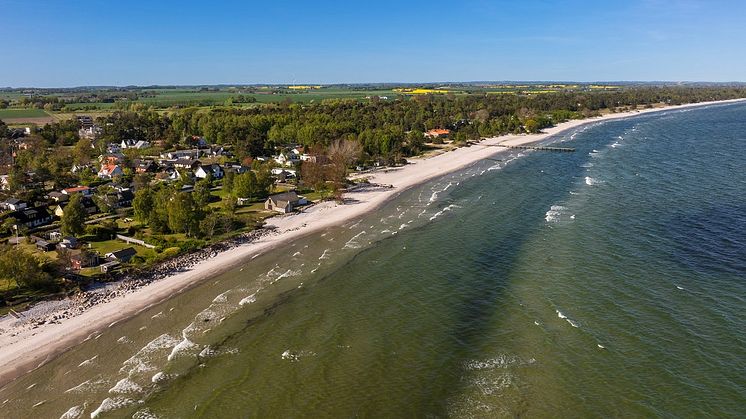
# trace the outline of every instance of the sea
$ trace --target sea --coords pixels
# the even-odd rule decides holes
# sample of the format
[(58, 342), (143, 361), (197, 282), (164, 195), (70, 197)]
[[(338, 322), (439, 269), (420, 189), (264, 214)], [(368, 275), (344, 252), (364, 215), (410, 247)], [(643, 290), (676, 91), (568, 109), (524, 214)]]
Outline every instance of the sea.
[(577, 149), (569, 153), (521, 150), (503, 151), (463, 169), (407, 190), (372, 213), (328, 230), (293, 240), (120, 323), (106, 329), (0, 390), (0, 418), (350, 418), (354, 417), (411, 418), (746, 417), (746, 103), (732, 103), (662, 111), (616, 120), (593, 122), (546, 139), (545, 144)]

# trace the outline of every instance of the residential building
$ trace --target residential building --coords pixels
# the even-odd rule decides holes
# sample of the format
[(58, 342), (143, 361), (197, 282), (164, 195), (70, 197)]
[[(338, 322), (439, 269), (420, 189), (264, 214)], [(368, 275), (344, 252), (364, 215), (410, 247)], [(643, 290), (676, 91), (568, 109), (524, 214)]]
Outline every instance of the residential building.
[(28, 207), (27, 202), (14, 198), (9, 198), (4, 201), (0, 202), (0, 209), (15, 211), (23, 209)]
[(221, 179), (224, 175), (223, 169), (217, 164), (212, 164), (210, 165), (203, 165), (199, 166), (195, 172), (195, 177), (202, 179), (206, 178), (209, 174), (214, 179)]
[(18, 225), (23, 225), (29, 228), (33, 228), (48, 224), (52, 222), (53, 217), (48, 211), (46, 207), (36, 207), (32, 208), (26, 208), (6, 214), (8, 218), (13, 218), (18, 221)]
[(282, 213), (289, 213), (295, 210), (298, 206), (306, 204), (308, 202), (303, 198), (299, 197), (295, 191), (289, 191), (287, 192), (270, 195), (265, 202), (265, 209)]
[(107, 260), (120, 262), (125, 263), (131, 260), (137, 253), (135, 249), (131, 247), (129, 247), (117, 251), (108, 253), (105, 255)]

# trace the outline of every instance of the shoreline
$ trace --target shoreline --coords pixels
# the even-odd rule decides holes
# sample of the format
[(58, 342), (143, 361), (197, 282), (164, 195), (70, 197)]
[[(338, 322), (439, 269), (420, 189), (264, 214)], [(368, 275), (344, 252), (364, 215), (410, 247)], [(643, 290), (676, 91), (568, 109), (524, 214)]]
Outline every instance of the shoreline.
[[(78, 315), (32, 328), (11, 325), (15, 320), (8, 316), (0, 321), (0, 388), (26, 373), (43, 365), (70, 348), (106, 329), (199, 284), (209, 278), (248, 262), (250, 257), (265, 253), (293, 238), (305, 236), (362, 216), (378, 208), (409, 188), (458, 170), (506, 150), (494, 145), (527, 145), (584, 125), (665, 111), (718, 104), (742, 102), (746, 99), (733, 99), (722, 101), (704, 102), (609, 114), (598, 117), (567, 121), (538, 134), (506, 135), (484, 139), (474, 144), (426, 158), (412, 158), (406, 166), (375, 171), (358, 177), (367, 177), (372, 185), (345, 192), (345, 198), (354, 198), (354, 203), (342, 205), (328, 201), (317, 204), (298, 214), (278, 216), (267, 219), (267, 225), (277, 227), (273, 232), (248, 243), (237, 246), (196, 263), (185, 271), (181, 271), (89, 308)], [(391, 185), (391, 187), (380, 187), (376, 185)]]

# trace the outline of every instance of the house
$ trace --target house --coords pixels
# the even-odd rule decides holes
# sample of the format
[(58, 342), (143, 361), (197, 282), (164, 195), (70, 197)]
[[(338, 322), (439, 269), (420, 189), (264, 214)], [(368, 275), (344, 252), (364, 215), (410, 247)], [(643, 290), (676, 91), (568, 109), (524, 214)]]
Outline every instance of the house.
[(92, 117), (87, 115), (81, 115), (76, 117), (82, 128), (89, 128), (94, 126), (94, 122)]
[(424, 137), (432, 139), (437, 138), (445, 138), (449, 136), (450, 134), (450, 130), (446, 129), (431, 129), (424, 133)]
[(117, 164), (110, 164), (104, 163), (106, 164), (102, 164), (101, 169), (98, 173), (98, 177), (104, 179), (111, 179), (117, 176), (122, 176), (124, 173), (120, 166)]
[(132, 247), (128, 247), (117, 251), (108, 253), (105, 255), (107, 260), (120, 262), (125, 263), (129, 261), (137, 254), (136, 250)]
[[(84, 197), (81, 201), (85, 211), (89, 216), (98, 212), (98, 208), (90, 197)], [(64, 210), (69, 203), (69, 202), (65, 201), (60, 203), (56, 208), (55, 206), (54, 215), (60, 218), (64, 215)]]
[(290, 179), (296, 179), (296, 171), (293, 169), (273, 168), (271, 172), (278, 182), (284, 182)]
[(282, 213), (289, 213), (295, 210), (298, 206), (306, 204), (308, 202), (303, 198), (299, 197), (295, 191), (289, 191), (287, 192), (271, 195), (270, 195), (265, 202), (265, 209)]
[(158, 167), (158, 166), (154, 161), (150, 160), (143, 160), (138, 163), (135, 169), (136, 173), (152, 173), (157, 171)]
[(196, 170), (201, 164), (200, 160), (196, 160), (187, 158), (181, 158), (176, 160), (173, 164), (174, 168), (181, 169)]
[(23, 225), (29, 228), (34, 228), (51, 223), (53, 216), (47, 211), (46, 207), (36, 207), (34, 208), (27, 208), (12, 212), (7, 215), (8, 218), (14, 218), (18, 221), (18, 225)]
[(150, 142), (142, 140), (138, 141), (130, 148), (138, 149), (142, 149), (149, 148), (150, 146)]
[(47, 198), (55, 202), (63, 202), (68, 200), (69, 199), (69, 195), (67, 195), (61, 192), (53, 191), (54, 192), (50, 192), (47, 196)]
[(300, 160), (304, 162), (316, 163), (320, 164), (324, 164), (328, 162), (328, 157), (324, 155), (316, 154), (303, 154), (300, 156)]
[(200, 155), (200, 149), (192, 149), (190, 150), (180, 150), (167, 152), (160, 155), (161, 158), (174, 160), (181, 159), (198, 159)]
[(97, 139), (104, 131), (98, 125), (92, 125), (88, 127), (83, 127), (78, 130), (79, 137), (82, 138), (93, 140)]
[(83, 171), (87, 169), (93, 169), (92, 165), (86, 164), (77, 165), (79, 164), (73, 164), (71, 168), (71, 172), (74, 173), (78, 173)]
[(125, 149), (134, 148), (136, 144), (136, 141), (133, 139), (125, 139), (121, 141), (120, 146), (121, 149)]
[(221, 179), (224, 174), (223, 169), (217, 164), (212, 164), (210, 165), (203, 165), (199, 166), (195, 173), (195, 177), (202, 179), (206, 178), (209, 174), (214, 179)]
[(78, 247), (79, 245), (78, 241), (75, 237), (71, 236), (67, 236), (62, 239), (58, 246), (61, 248), (68, 249), (74, 249)]
[(84, 196), (90, 196), (93, 194), (93, 190), (90, 187), (86, 186), (77, 186), (79, 187), (74, 187), (66, 188), (62, 190), (62, 193), (66, 195), (71, 196), (76, 193), (80, 193)]
[(118, 267), (121, 263), (117, 261), (111, 261), (100, 265), (100, 269), (102, 273), (107, 273), (114, 270), (114, 269)]
[(23, 209), (28, 207), (27, 202), (14, 198), (9, 198), (4, 201), (0, 203), (0, 208), (7, 210), (15, 211)]
[(99, 264), (99, 256), (97, 253), (85, 251), (75, 251), (70, 257), (71, 265), (72, 269), (76, 270), (80, 270), (87, 267), (95, 266)]
[(116, 208), (130, 207), (134, 199), (134, 195), (132, 191), (128, 189), (126, 189), (116, 192), (116, 196), (115, 205)]
[(301, 161), (300, 155), (291, 152), (287, 153), (283, 152), (277, 156), (273, 159), (279, 164), (284, 165), (291, 166), (295, 163)]
[(44, 240), (39, 240), (37, 241), (36, 242), (36, 248), (41, 251), (45, 252), (54, 250), (55, 249), (55, 245)]
[(108, 143), (106, 147), (107, 153), (114, 154), (118, 154), (121, 152), (121, 148), (120, 144), (114, 143)]
[(226, 163), (224, 166), (224, 172), (232, 171), (233, 172), (237, 174), (242, 174), (247, 172), (251, 170), (251, 167), (238, 164), (239, 163)]

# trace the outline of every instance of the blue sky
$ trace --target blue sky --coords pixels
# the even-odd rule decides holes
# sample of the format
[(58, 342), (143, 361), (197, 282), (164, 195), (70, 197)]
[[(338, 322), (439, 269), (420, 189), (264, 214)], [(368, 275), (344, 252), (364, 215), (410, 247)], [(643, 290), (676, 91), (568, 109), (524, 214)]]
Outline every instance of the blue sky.
[(0, 86), (27, 86), (50, 87), (96, 85), (405, 82), (500, 80), (616, 81), (621, 80), (718, 81), (746, 81), (746, 1), (667, 0), (466, 1), (215, 1), (207, 2), (159, 0), (79, 1), (0, 0), (0, 55)]

